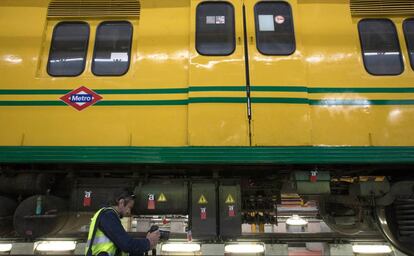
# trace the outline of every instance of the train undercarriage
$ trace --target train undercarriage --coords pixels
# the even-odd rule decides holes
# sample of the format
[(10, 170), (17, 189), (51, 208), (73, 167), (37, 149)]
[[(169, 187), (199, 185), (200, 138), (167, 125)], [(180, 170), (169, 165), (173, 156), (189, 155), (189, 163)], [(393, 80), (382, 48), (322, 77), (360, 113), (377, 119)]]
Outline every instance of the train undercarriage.
[[(414, 180), (407, 174), (413, 167), (409, 165), (318, 165), (256, 165), (243, 166), (229, 165), (100, 165), (41, 164), (26, 165), (1, 165), (0, 188), (0, 243), (10, 243), (14, 246), (28, 244), (34, 254), (39, 241), (76, 241), (77, 245), (85, 244), (90, 219), (96, 210), (108, 204), (113, 192), (120, 188), (132, 188), (137, 197), (132, 217), (123, 219), (123, 225), (130, 234), (136, 237), (143, 237), (150, 226), (155, 224), (170, 232), (169, 242), (187, 242), (220, 248), (236, 243), (260, 244), (269, 256), (272, 250), (288, 252), (290, 247), (325, 243), (344, 246), (348, 244), (386, 243), (411, 256), (414, 251)], [(199, 247), (195, 254), (210, 255)], [(72, 254), (82, 254), (83, 250), (75, 247)]]

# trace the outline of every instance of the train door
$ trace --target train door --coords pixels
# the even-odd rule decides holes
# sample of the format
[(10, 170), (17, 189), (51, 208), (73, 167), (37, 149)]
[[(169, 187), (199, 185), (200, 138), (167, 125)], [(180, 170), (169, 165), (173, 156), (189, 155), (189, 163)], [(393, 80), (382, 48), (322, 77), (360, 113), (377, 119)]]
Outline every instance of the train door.
[(306, 69), (300, 31), (299, 6), (297, 0), (277, 1), (245, 0), (245, 9), (249, 72), (252, 117), (251, 128), (251, 136), (252, 145), (259, 146), (279, 146), (310, 145), (310, 121), (306, 79)]
[(189, 75), (188, 136), (190, 146), (249, 146), (249, 128), (246, 89), (246, 72), (243, 33), (243, 13), (241, 0), (215, 1), (209, 1), (191, 0), (191, 13)]

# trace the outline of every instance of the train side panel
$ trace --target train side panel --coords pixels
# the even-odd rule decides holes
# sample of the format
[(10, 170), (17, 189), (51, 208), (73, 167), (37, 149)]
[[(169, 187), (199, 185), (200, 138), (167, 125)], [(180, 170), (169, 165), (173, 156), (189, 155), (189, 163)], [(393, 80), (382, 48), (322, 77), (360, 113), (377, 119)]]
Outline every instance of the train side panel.
[[(307, 103), (308, 94), (306, 89), (307, 83), (306, 57), (305, 52), (306, 47), (302, 42), (305, 31), (302, 30), (302, 17), (299, 11), (300, 4), (296, 1), (288, 1), (292, 14), (295, 45), (292, 53), (282, 53), (278, 55), (273, 55), (261, 53), (258, 49), (258, 41), (255, 23), (255, 8), (263, 1), (247, 1), (246, 6), (247, 11), (246, 14), (248, 26), (247, 31), (248, 39), (250, 70), (251, 86), (252, 110), (252, 144), (255, 146), (303, 146), (310, 145), (311, 131), (310, 109)], [(274, 25), (276, 31), (288, 21), (289, 17), (286, 17), (284, 21)], [(278, 10), (276, 8), (275, 19)]]
[[(10, 146), (250, 146), (410, 146), (414, 144), (411, 128), (414, 123), (413, 92), (414, 71), (410, 65), (402, 27), (405, 17), (392, 17), (397, 31), (405, 68), (402, 74), (394, 76), (373, 76), (364, 69), (358, 32), (358, 23), (362, 18), (351, 16), (348, 2), (338, 1), (321, 4), (312, 2), (290, 1), (294, 22), (296, 49), (293, 54), (284, 56), (267, 56), (258, 52), (255, 43), (254, 7), (257, 1), (246, 2), (247, 39), (251, 93), (251, 123), (249, 119), (242, 6), (240, 1), (232, 1), (235, 15), (235, 50), (227, 56), (204, 56), (197, 51), (195, 42), (196, 10), (201, 1), (142, 1), (140, 18), (127, 19), (134, 26), (130, 68), (124, 76), (94, 76), (91, 71), (93, 51), (97, 27), (103, 20), (126, 20), (122, 18), (95, 18), (81, 17), (68, 19), (87, 22), (91, 28), (85, 71), (77, 77), (51, 77), (46, 70), (53, 28), (67, 18), (47, 17), (48, 1), (25, 1), (5, 1), (0, 4), (1, 20), (0, 37), (0, 70), (2, 77), (0, 88), (0, 120), (2, 124), (0, 136), (0, 145)], [(61, 102), (60, 97), (83, 85), (104, 98), (95, 105), (79, 111)]]
[[(230, 20), (225, 20), (223, 25), (234, 26), (234, 51), (217, 56), (200, 53), (197, 49), (196, 40), (196, 20), (203, 22), (208, 13), (203, 16), (197, 17), (197, 10), (204, 1), (192, 0), (191, 5), (190, 59), (189, 80), (189, 101), (188, 112), (189, 110), (188, 131), (189, 145), (194, 146), (249, 146), (249, 128), (247, 108), (246, 79), (243, 38), (242, 8), (241, 1), (228, 1), (227, 5), (234, 11), (234, 21), (229, 25)], [(210, 26), (221, 26), (219, 24)]]
[(308, 78), (312, 125), (312, 145), (363, 146), (406, 146), (413, 145), (412, 127), (414, 123), (414, 108), (409, 102), (414, 99), (414, 95), (411, 91), (414, 79), (414, 72), (410, 65), (402, 28), (402, 17), (395, 17), (391, 19), (395, 24), (397, 31), (405, 68), (402, 74), (393, 76), (371, 75), (366, 71), (362, 57), (358, 26), (361, 17), (352, 17), (348, 3), (334, 2), (323, 4), (303, 4), (300, 11), (305, 49), (308, 68)]
[[(41, 145), (52, 146), (154, 146), (158, 145), (171, 146), (180, 146), (187, 145), (187, 103), (189, 26), (188, 5), (185, 1), (177, 2), (174, 8), (162, 1), (142, 1), (141, 6), (141, 18), (128, 20), (134, 27), (130, 69), (124, 76), (105, 76), (99, 77), (92, 74), (91, 65), (96, 33), (96, 29), (102, 21), (123, 19), (106, 18), (93, 19), (81, 17), (73, 19), (57, 18), (47, 19), (47, 1), (40, 7), (8, 7), (6, 3), (1, 5), (1, 9), (7, 16), (2, 15), (3, 24), (17, 24), (13, 26), (2, 26), (1, 36), (6, 37), (0, 42), (3, 56), (0, 66), (2, 76), (1, 93), (1, 122), (8, 125), (2, 127), (0, 144), (16, 146), (37, 146)], [(79, 77), (51, 77), (46, 70), (53, 29), (60, 21), (84, 21), (90, 25), (90, 37), (85, 70)], [(80, 111), (61, 103), (60, 97), (81, 85), (93, 90), (103, 97), (101, 105), (97, 104)], [(26, 23), (21, 17), (27, 16)]]

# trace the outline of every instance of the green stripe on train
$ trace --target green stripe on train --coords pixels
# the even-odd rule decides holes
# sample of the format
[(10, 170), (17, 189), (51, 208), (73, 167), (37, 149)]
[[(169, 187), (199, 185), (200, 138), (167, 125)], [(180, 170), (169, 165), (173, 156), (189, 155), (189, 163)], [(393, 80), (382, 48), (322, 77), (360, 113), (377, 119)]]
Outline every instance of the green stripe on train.
[[(169, 88), (163, 89), (158, 89), (99, 89), (93, 90), (97, 93), (106, 95), (107, 94), (179, 94), (188, 93), (188, 88)], [(21, 89), (23, 90), (0, 90), (0, 95), (63, 95), (68, 93), (73, 90), (58, 89), (46, 90), (41, 89), (35, 90), (27, 90)]]
[[(383, 105), (414, 105), (414, 99), (390, 99), (360, 100), (324, 99), (291, 98), (280, 98), (259, 97), (250, 99), (253, 104), (306, 104), (318, 106), (360, 106)], [(95, 106), (167, 106), (182, 105), (206, 103), (239, 104), (247, 104), (247, 98), (243, 97), (194, 97), (194, 98), (178, 100), (103, 100), (96, 103)], [(0, 106), (67, 106), (64, 102), (60, 101), (0, 101)]]
[[(187, 100), (113, 100), (109, 101), (101, 101), (97, 102), (94, 106), (140, 106), (157, 105), (164, 106), (185, 105), (189, 104)], [(0, 106), (69, 106), (62, 101), (0, 101)]]
[(414, 147), (313, 147), (309, 146), (285, 147), (121, 147), (84, 147), (70, 146), (66, 147), (60, 146), (53, 147), (15, 146), (0, 146), (0, 163), (7, 163), (124, 163), (159, 164), (352, 164), (360, 164), (407, 163), (414, 164)]
[[(406, 87), (368, 88), (370, 87), (317, 87), (294, 86), (251, 86), (251, 91), (258, 92), (301, 92), (314, 94), (321, 93), (414, 93), (414, 88)], [(94, 89), (95, 92), (103, 95), (110, 94), (184, 94), (190, 92), (211, 92), (215, 91), (220, 92), (233, 92), (235, 91), (242, 92), (246, 91), (246, 86), (191, 86), (187, 88), (165, 88), (143, 89)], [(64, 95), (72, 90), (67, 89), (0, 89), (0, 95)]]

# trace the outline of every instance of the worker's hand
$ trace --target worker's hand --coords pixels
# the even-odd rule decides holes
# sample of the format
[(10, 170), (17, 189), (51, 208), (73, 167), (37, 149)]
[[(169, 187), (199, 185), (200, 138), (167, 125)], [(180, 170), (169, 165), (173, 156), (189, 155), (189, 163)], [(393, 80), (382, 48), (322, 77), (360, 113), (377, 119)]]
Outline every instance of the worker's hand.
[(158, 229), (157, 231), (152, 232), (147, 234), (146, 238), (149, 240), (150, 244), (150, 249), (152, 249), (156, 246), (159, 241), (160, 237), (160, 233)]

